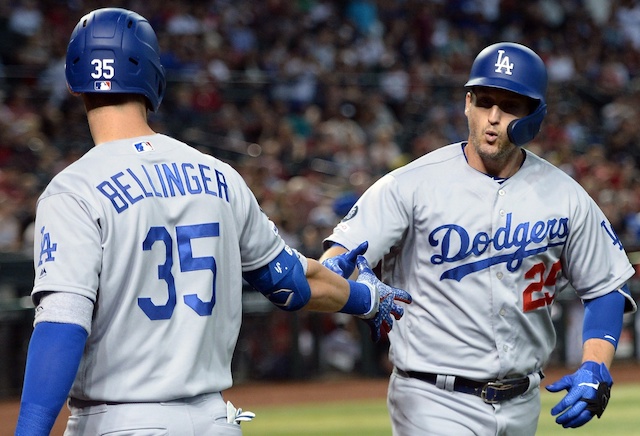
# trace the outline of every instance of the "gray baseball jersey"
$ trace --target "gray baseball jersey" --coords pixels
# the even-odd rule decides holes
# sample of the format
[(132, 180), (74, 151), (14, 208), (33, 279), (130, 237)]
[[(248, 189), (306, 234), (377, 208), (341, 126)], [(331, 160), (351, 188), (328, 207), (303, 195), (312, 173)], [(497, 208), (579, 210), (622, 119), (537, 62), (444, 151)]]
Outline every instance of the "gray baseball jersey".
[(240, 175), (228, 165), (164, 135), (159, 134), (98, 145), (55, 177), (39, 199), (37, 207), (35, 254), (36, 277), (33, 293), (56, 291), (79, 294), (95, 301), (92, 329), (71, 394), (74, 398), (123, 402), (148, 402), (169, 400), (224, 390), (232, 385), (230, 365), (241, 323), (242, 271), (256, 269), (268, 263), (283, 249), (284, 244)]
[(382, 260), (382, 281), (412, 293), (414, 303), (405, 306), (405, 315), (390, 332), (391, 344), (390, 357), (394, 365), (405, 370), (455, 375), (480, 380), (497, 379), (528, 374), (543, 367), (555, 345), (555, 334), (551, 316), (551, 305), (561, 290), (571, 284), (581, 298), (590, 299), (607, 293), (624, 284), (634, 271), (610, 223), (595, 203), (576, 181), (544, 160), (527, 151), (524, 163), (516, 174), (501, 183), (473, 169), (466, 161), (461, 142), (440, 148), (383, 177), (367, 190), (328, 239), (353, 250), (363, 240), (370, 241), (366, 257), (373, 266)]

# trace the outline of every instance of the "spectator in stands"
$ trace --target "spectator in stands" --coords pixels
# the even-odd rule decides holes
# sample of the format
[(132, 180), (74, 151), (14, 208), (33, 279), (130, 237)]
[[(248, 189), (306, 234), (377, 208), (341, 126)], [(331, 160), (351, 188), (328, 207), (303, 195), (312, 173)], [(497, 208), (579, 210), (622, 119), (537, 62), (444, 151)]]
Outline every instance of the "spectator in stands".
[[(605, 201), (618, 200), (623, 217), (609, 216), (628, 245), (640, 245), (640, 193), (640, 124), (636, 122), (640, 103), (640, 4), (634, 0), (600, 0), (528, 2), (489, 0), (424, 1), (318, 0), (300, 2), (236, 0), (186, 0), (179, 2), (146, 2), (123, 0), (120, 6), (138, 9), (151, 21), (158, 34), (169, 79), (176, 82), (159, 112), (150, 118), (158, 130), (197, 145), (197, 138), (216, 138), (217, 153), (236, 163), (266, 210), (291, 225), (287, 229), (297, 241), (311, 239), (310, 222), (299, 221), (328, 196), (336, 196), (341, 190), (357, 191), (361, 174), (376, 178), (376, 168), (393, 167), (398, 156), (419, 156), (436, 146), (466, 137), (466, 122), (450, 95), (465, 79), (473, 53), (494, 40), (515, 40), (543, 52), (550, 74), (549, 104), (554, 107), (535, 143), (530, 144)], [(62, 58), (73, 24), (69, 19), (91, 9), (94, 2), (43, 0), (0, 2), (0, 169), (0, 174), (14, 173), (18, 180), (29, 180), (29, 190), (40, 191), (56, 173), (74, 160), (91, 142), (80, 103), (69, 96), (63, 79)], [(27, 196), (6, 196), (7, 228), (15, 217), (23, 229), (28, 225)], [(303, 212), (282, 202), (281, 197), (302, 179), (314, 192), (305, 202)], [(593, 171), (623, 174), (625, 182), (612, 184), (593, 177)], [(381, 147), (376, 133), (383, 130), (391, 147)], [(28, 245), (32, 239), (23, 231), (16, 247)], [(595, 157), (607, 161), (601, 167), (592, 162)]]

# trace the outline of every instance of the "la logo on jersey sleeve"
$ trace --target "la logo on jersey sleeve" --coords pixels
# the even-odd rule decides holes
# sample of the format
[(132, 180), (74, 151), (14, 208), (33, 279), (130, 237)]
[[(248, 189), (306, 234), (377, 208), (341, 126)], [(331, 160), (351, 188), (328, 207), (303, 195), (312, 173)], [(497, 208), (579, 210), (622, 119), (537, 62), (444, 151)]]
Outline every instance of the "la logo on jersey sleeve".
[(46, 269), (43, 265), (44, 263), (55, 261), (54, 253), (57, 251), (57, 243), (53, 243), (51, 239), (50, 233), (45, 231), (45, 227), (43, 226), (40, 231), (41, 235), (41, 249), (39, 257), (39, 261), (38, 265), (39, 271), (38, 278), (46, 277)]
[(601, 226), (610, 238), (612, 239), (613, 245), (618, 247), (621, 252), (624, 248), (622, 242), (610, 223), (606, 223), (608, 222), (604, 220), (601, 222)]

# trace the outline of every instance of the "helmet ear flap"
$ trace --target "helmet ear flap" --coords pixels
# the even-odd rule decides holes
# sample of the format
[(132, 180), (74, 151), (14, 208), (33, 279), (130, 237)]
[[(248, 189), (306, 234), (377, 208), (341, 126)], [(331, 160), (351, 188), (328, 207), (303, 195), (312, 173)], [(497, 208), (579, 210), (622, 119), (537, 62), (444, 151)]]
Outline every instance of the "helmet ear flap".
[(510, 141), (516, 145), (521, 146), (533, 140), (539, 131), (547, 110), (547, 104), (541, 101), (536, 110), (532, 113), (524, 117), (511, 121), (507, 128), (507, 133)]

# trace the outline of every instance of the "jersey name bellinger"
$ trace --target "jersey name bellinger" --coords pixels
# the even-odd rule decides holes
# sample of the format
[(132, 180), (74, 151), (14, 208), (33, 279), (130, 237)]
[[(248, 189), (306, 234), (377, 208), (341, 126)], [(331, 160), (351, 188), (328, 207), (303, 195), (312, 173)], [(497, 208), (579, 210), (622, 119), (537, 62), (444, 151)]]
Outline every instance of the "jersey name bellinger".
[(224, 174), (203, 164), (179, 163), (169, 163), (155, 164), (151, 166), (142, 165), (137, 169), (128, 168), (113, 175), (96, 186), (97, 190), (109, 200), (118, 213), (125, 211), (132, 205), (146, 198), (156, 197), (165, 198), (180, 196), (203, 194), (218, 197), (229, 202), (228, 186)]
[[(440, 253), (432, 256), (430, 261), (435, 265), (457, 262), (461, 261), (471, 256), (480, 256), (491, 247), (498, 252), (503, 252), (515, 247), (515, 251), (504, 254), (498, 254), (491, 257), (457, 266), (447, 270), (441, 275), (440, 280), (451, 279), (458, 281), (470, 274), (504, 262), (508, 270), (513, 272), (520, 268), (524, 259), (544, 252), (549, 248), (565, 244), (569, 233), (569, 218), (555, 218), (545, 221), (525, 222), (512, 226), (512, 213), (506, 215), (506, 224), (498, 228), (492, 238), (487, 232), (479, 232), (472, 237), (464, 227), (454, 224), (445, 224), (438, 227), (429, 234), (429, 242), (431, 246), (439, 248)], [(540, 245), (546, 240), (548, 245)]]

